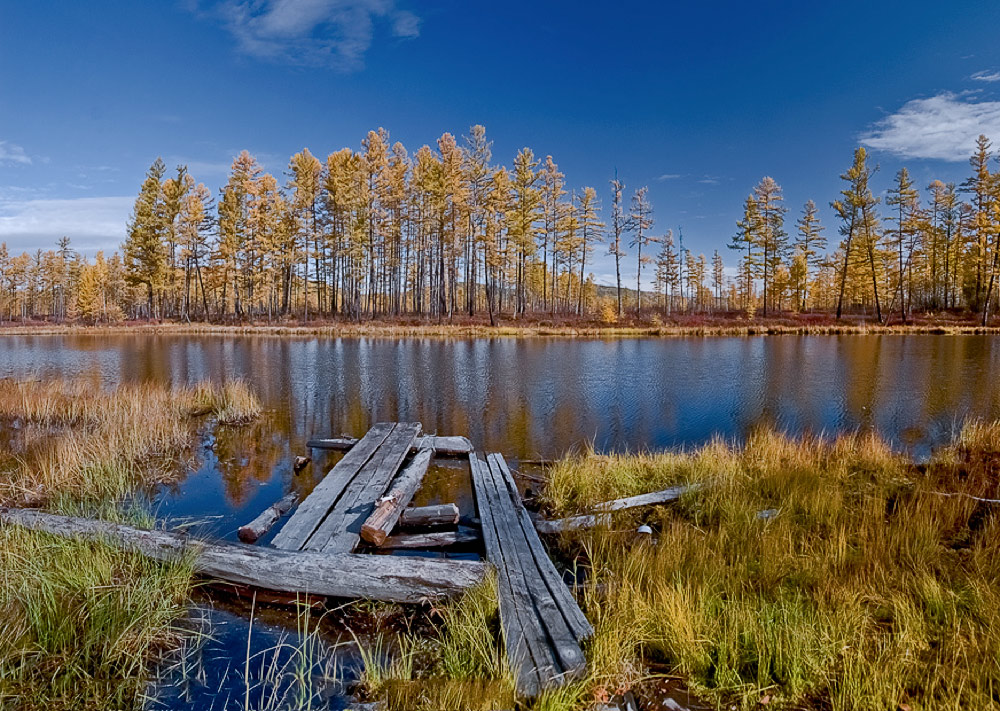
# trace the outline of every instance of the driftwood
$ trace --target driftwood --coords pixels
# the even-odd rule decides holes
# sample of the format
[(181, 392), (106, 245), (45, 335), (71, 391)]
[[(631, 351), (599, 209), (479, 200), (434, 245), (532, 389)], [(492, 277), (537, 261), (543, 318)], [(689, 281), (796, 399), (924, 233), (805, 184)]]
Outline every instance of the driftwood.
[[(413, 447), (415, 450), (426, 449), (433, 449), (435, 454), (442, 456), (460, 456), (469, 454), (472, 450), (471, 442), (465, 436), (445, 436), (425, 435), (416, 439)], [(307, 441), (307, 446), (311, 448), (333, 450), (349, 450), (360, 440), (346, 435), (342, 435), (338, 437), (326, 438), (313, 438)]]
[(387, 537), (379, 547), (385, 549), (437, 548), (469, 543), (474, 543), (480, 540), (481, 536), (478, 529), (460, 526), (456, 530), (411, 534), (399, 534)]
[(600, 513), (580, 515), (556, 520), (535, 519), (535, 527), (540, 533), (550, 534), (595, 527), (599, 525), (605, 525), (611, 521), (610, 512), (646, 506), (656, 505), (676, 501), (687, 493), (701, 489), (700, 483), (691, 485), (671, 487), (664, 490), (613, 500), (595, 505), (591, 509)]
[(245, 543), (254, 543), (269, 532), (276, 522), (292, 508), (298, 500), (298, 492), (291, 492), (261, 512), (254, 520), (238, 529), (238, 538)]
[(341, 598), (360, 598), (393, 602), (412, 603), (455, 595), (478, 583), (485, 575), (486, 567), (482, 562), (434, 558), (424, 558), (286, 551), (225, 542), (211, 543), (171, 531), (145, 530), (119, 524), (82, 518), (60, 516), (35, 510), (0, 508), (0, 524), (16, 525), (65, 537), (106, 541), (162, 561), (190, 559), (197, 574), (236, 585), (289, 593), (301, 593)]
[(458, 524), (460, 517), (460, 512), (458, 506), (453, 503), (417, 507), (403, 508), (399, 521), (399, 525), (410, 527), (431, 527)]
[(397, 523), (405, 507), (409, 504), (420, 485), (428, 469), (433, 453), (433, 449), (420, 449), (410, 462), (397, 476), (388, 492), (376, 504), (374, 510), (361, 527), (360, 535), (366, 542), (376, 546), (381, 546)]

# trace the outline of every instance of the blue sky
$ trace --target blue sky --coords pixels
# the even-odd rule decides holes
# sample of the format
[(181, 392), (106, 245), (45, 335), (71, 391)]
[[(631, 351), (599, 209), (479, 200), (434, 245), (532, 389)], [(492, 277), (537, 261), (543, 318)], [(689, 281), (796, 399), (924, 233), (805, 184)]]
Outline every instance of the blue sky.
[[(867, 142), (881, 167), (876, 186), (886, 188), (900, 165), (906, 164), (922, 187), (933, 178), (962, 181), (975, 136), (982, 132), (1000, 139), (1000, 2), (779, 2), (649, 3), (517, 2), (480, 4), (450, 0), (203, 0), (145, 2), (0, 0), (0, 239), (16, 250), (49, 247), (64, 233), (85, 252), (119, 245), (138, 185), (153, 158), (188, 164), (195, 177), (217, 191), (234, 154), (245, 147), (279, 176), (292, 153), (306, 146), (319, 155), (358, 144), (368, 129), (383, 126), (412, 152), (447, 131), (462, 136), (474, 122), (486, 125), (496, 160), (509, 163), (522, 145), (556, 159), (572, 187), (594, 185), (606, 204), (615, 169), (629, 190), (648, 184), (655, 211), (654, 233), (682, 227), (686, 245), (709, 254), (729, 241), (744, 197), (760, 177), (771, 174), (784, 188), (791, 218), (810, 197), (820, 204), (831, 239), (837, 234), (829, 206), (856, 145)], [(594, 268), (603, 281), (612, 269), (603, 253)]]

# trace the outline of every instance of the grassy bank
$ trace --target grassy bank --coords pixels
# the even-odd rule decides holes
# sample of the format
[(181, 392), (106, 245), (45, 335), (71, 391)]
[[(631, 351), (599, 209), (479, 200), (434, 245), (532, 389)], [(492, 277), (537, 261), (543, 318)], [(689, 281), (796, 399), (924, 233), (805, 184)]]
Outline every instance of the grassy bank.
[[(558, 463), (544, 495), (551, 514), (572, 513), (604, 499), (654, 490), (676, 483), (703, 482), (707, 484), (672, 507), (617, 516), (611, 527), (565, 536), (559, 546), (591, 572), (583, 604), (597, 631), (589, 650), (594, 675), (582, 693), (596, 695), (638, 684), (653, 671), (677, 676), (698, 693), (715, 702), (750, 707), (882, 711), (889, 709), (984, 709), (1000, 707), (1000, 506), (994, 500), (1000, 498), (1000, 425), (967, 427), (954, 445), (937, 453), (928, 465), (918, 467), (872, 437), (796, 441), (771, 433), (759, 433), (743, 449), (715, 443), (690, 453), (606, 457), (590, 454)], [(653, 538), (632, 533), (642, 517), (655, 526)]]
[(922, 315), (905, 324), (895, 320), (883, 325), (864, 317), (847, 317), (839, 321), (826, 314), (794, 314), (765, 318), (748, 318), (738, 315), (681, 315), (667, 318), (651, 314), (640, 317), (629, 316), (620, 320), (604, 321), (592, 318), (528, 316), (519, 320), (504, 318), (492, 327), (484, 317), (458, 317), (440, 322), (417, 318), (384, 319), (356, 321), (345, 320), (300, 322), (295, 320), (230, 324), (172, 322), (126, 322), (115, 325), (91, 326), (37, 322), (0, 326), (0, 335), (138, 334), (215, 335), (389, 337), (598, 337), (615, 338), (640, 337), (708, 336), (882, 334), (1000, 334), (1000, 325), (982, 327), (975, 315)]
[[(191, 584), (191, 566), (186, 560), (163, 566), (103, 544), (68, 540), (10, 527), (0, 528), (0, 707), (18, 709), (138, 709), (151, 662), (157, 650), (173, 643), (176, 633), (174, 622), (184, 613)], [(23, 382), (0, 380), (0, 505), (39, 506), (63, 512), (92, 514), (147, 523), (134, 495), (182, 474), (200, 416), (210, 415), (219, 422), (238, 423), (257, 417), (261, 406), (243, 384), (170, 389), (136, 384), (108, 391), (85, 381)]]

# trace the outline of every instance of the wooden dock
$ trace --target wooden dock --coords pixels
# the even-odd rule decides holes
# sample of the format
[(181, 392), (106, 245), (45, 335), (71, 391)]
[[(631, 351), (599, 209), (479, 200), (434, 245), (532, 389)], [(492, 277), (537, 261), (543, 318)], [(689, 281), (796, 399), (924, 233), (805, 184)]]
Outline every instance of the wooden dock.
[(493, 453), (484, 460), (472, 453), (470, 463), (487, 558), (497, 570), (501, 622), (509, 660), (515, 674), (518, 693), (524, 696), (536, 696), (540, 691), (582, 676), (586, 669), (586, 661), (579, 642), (591, 635), (593, 630), (547, 554), (521, 501), (516, 485), (502, 456)]
[[(373, 556), (370, 548), (426, 548), (483, 542), (486, 560), (497, 572), (501, 630), (519, 695), (529, 697), (585, 674), (586, 662), (580, 643), (593, 631), (539, 539), (507, 464), (499, 453), (480, 458), (466, 438), (422, 435), (420, 423), (377, 423), (360, 439), (342, 437), (310, 440), (313, 446), (346, 450), (343, 457), (301, 502), (267, 546), (202, 541), (174, 531), (148, 531), (101, 521), (60, 516), (31, 510), (0, 509), (0, 523), (19, 525), (61, 535), (109, 540), (162, 561), (191, 555), (197, 573), (225, 583), (287, 594), (418, 602), (458, 594), (482, 580), (488, 567), (482, 561), (441, 558)], [(418, 508), (408, 507), (435, 455), (468, 457), (480, 529), (458, 525), (458, 510), (454, 503)], [(289, 493), (240, 530), (241, 540), (252, 541), (264, 537), (296, 502), (296, 496)]]

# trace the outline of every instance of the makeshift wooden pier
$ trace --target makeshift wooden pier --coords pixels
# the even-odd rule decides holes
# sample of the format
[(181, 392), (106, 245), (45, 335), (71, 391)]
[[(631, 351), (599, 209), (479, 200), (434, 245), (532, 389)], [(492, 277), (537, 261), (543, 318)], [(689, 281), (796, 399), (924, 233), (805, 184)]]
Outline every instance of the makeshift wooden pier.
[[(487, 567), (483, 562), (458, 559), (372, 555), (372, 549), (430, 548), (483, 541), (487, 561), (496, 569), (502, 632), (519, 694), (530, 697), (584, 674), (586, 663), (580, 644), (593, 631), (547, 553), (522, 502), (510, 471), (499, 453), (480, 458), (466, 438), (421, 435), (421, 423), (377, 423), (360, 439), (345, 437), (309, 440), (311, 447), (346, 450), (344, 455), (293, 512), (267, 546), (202, 541), (179, 532), (142, 530), (116, 524), (25, 510), (0, 509), (0, 521), (69, 536), (81, 536), (113, 541), (163, 561), (190, 554), (197, 572), (225, 583), (288, 594), (416, 602), (458, 594), (485, 578)], [(454, 503), (418, 508), (409, 506), (435, 455), (468, 457), (476, 502), (478, 526), (457, 526), (460, 514)], [(294, 506), (298, 498), (289, 493), (240, 530), (241, 541), (258, 541)]]
[[(358, 441), (347, 437), (310, 440), (311, 446), (344, 449), (348, 452), (292, 516), (272, 542), (279, 549), (351, 552), (362, 538), (373, 546), (412, 547), (447, 545), (475, 538), (467, 527), (450, 532), (395, 536), (391, 532), (420, 484), (438, 445), (450, 455), (468, 454), (477, 507), (487, 559), (497, 570), (501, 624), (509, 660), (515, 673), (518, 693), (532, 697), (544, 690), (583, 675), (587, 664), (580, 644), (593, 630), (549, 557), (522, 502), (509, 468), (501, 455), (491, 454), (481, 459), (465, 438), (420, 436), (419, 424), (379, 423)], [(415, 452), (406, 467), (396, 474), (410, 450)]]

